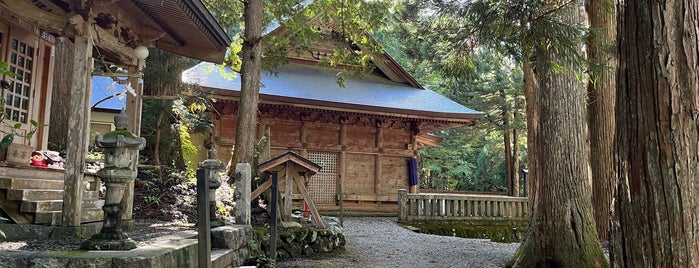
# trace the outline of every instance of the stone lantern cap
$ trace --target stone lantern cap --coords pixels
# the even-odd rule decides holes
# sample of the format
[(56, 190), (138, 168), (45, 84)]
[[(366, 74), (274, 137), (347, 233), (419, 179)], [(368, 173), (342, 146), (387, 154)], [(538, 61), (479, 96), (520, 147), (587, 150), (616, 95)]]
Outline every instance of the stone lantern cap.
[(115, 130), (107, 133), (104, 135), (98, 135), (95, 139), (95, 145), (102, 148), (125, 148), (137, 150), (141, 150), (145, 147), (146, 141), (144, 137), (136, 137), (134, 134), (127, 130), (129, 118), (123, 109), (120, 114), (114, 116), (114, 120)]

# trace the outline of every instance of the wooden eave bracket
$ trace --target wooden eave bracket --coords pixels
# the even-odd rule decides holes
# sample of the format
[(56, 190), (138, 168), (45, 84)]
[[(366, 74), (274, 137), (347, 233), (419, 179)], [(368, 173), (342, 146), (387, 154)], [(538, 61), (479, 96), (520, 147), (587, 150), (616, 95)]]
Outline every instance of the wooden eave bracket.
[(0, 8), (3, 12), (19, 18), (49, 33), (70, 38), (77, 36), (92, 36), (95, 46), (116, 55), (121, 64), (132, 66), (137, 66), (137, 60), (134, 56), (133, 49), (127, 46), (112, 34), (98, 26), (93, 24), (92, 26), (83, 19), (82, 15), (75, 13), (67, 13), (63, 15), (58, 15), (47, 12), (37, 7), (29, 1), (22, 1), (0, 0)]

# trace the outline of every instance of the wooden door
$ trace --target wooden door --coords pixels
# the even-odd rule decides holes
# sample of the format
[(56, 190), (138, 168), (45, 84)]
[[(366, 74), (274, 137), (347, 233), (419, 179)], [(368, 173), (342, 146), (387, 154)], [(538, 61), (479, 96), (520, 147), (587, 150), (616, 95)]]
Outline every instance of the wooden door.
[[(32, 110), (31, 99), (34, 94), (37, 82), (36, 71), (40, 62), (37, 58), (39, 50), (38, 46), (39, 38), (35, 35), (18, 27), (15, 28), (11, 27), (10, 35), (7, 41), (7, 60), (10, 70), (20, 76), (5, 79), (10, 82), (10, 88), (4, 91), (3, 95), (6, 101), (4, 109), (5, 115), (5, 120), (22, 123), (24, 125), (21, 130), (27, 131), (30, 118), (30, 111)], [(21, 135), (24, 132), (19, 131)], [(16, 142), (22, 142), (21, 140)]]

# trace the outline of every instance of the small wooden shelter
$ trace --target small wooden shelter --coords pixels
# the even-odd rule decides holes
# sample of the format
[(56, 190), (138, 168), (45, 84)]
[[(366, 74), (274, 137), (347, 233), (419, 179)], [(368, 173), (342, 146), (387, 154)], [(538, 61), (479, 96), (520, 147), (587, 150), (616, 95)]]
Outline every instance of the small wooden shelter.
[[(292, 208), (294, 188), (297, 188), (305, 203), (308, 207), (313, 219), (319, 228), (325, 228), (323, 221), (313, 201), (306, 188), (309, 177), (320, 171), (321, 167), (309, 160), (293, 152), (287, 152), (258, 165), (258, 172), (276, 172), (281, 180), (283, 178), (284, 190), (282, 216), (283, 219), (288, 221), (292, 212)], [(251, 195), (251, 199), (255, 199), (272, 185), (272, 180), (269, 179), (257, 188)]]
[[(10, 124), (21, 123), (23, 131), (29, 129), (30, 120), (36, 120), (41, 126), (30, 142), (37, 150), (46, 148), (49, 143), (62, 143), (67, 152), (65, 172), (32, 170), (32, 172), (0, 167), (0, 174), (14, 174), (0, 179), (0, 208), (16, 215), (29, 223), (37, 223), (70, 226), (79, 226), (81, 222), (101, 220), (101, 209), (83, 204), (83, 196), (93, 198), (95, 194), (85, 192), (84, 184), (91, 184), (87, 190), (95, 190), (95, 183), (90, 183), (84, 173), (89, 134), (91, 81), (94, 60), (127, 67), (133, 88), (137, 90), (137, 96), (127, 99), (127, 112), (132, 119), (130, 131), (139, 135), (141, 103), (140, 70), (144, 60), (135, 53), (138, 46), (154, 47), (192, 58), (222, 63), (230, 39), (199, 0), (175, 0), (161, 1), (139, 0), (102, 1), (66, 0), (14, 0), (0, 2), (0, 61), (8, 62), (11, 70), (22, 77), (0, 77), (11, 85), (11, 89), (3, 90), (3, 97), (10, 101), (2, 109), (11, 115), (8, 119)], [(131, 187), (124, 197), (125, 217), (130, 220), (133, 200)]]

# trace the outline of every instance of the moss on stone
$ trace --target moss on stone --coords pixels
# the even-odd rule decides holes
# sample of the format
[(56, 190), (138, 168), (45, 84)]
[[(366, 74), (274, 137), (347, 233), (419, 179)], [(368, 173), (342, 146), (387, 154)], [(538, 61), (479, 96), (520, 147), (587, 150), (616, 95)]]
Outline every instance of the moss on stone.
[(121, 135), (125, 137), (135, 137), (134, 134), (127, 130), (116, 130), (107, 133), (102, 137), (105, 139), (111, 138), (115, 138), (120, 135)]
[(527, 227), (526, 221), (513, 221), (505, 220), (501, 221), (483, 220), (470, 220), (468, 221), (415, 221), (408, 224), (404, 224), (405, 228), (424, 233), (448, 236), (456, 236), (466, 238), (490, 239), (492, 241), (506, 243), (520, 242)]

